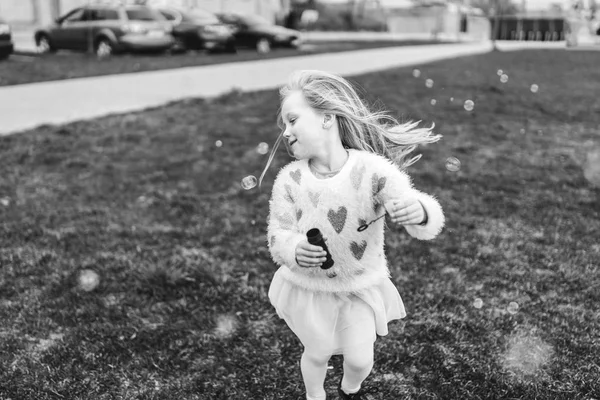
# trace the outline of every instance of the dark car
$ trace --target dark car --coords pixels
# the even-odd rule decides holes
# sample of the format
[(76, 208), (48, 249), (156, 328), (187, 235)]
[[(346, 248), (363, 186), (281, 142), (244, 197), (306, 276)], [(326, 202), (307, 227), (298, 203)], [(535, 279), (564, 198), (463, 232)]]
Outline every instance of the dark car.
[(188, 9), (168, 7), (161, 8), (157, 10), (173, 25), (173, 29), (172, 33), (175, 39), (174, 49), (183, 51), (188, 50), (209, 50), (213, 51), (218, 50), (235, 51), (235, 40), (229, 27), (221, 23), (217, 16), (207, 11), (198, 8), (192, 9)]
[(6, 59), (13, 53), (14, 49), (14, 44), (13, 46), (11, 31), (10, 26), (1, 19), (0, 20), (0, 60)]
[(163, 51), (172, 47), (174, 39), (171, 34), (172, 26), (158, 11), (145, 6), (131, 5), (94, 5), (77, 8), (57, 19), (55, 23), (45, 28), (37, 30), (34, 36), (38, 51), (42, 53), (52, 52), (60, 49), (77, 50), (92, 50), (100, 57), (108, 56), (116, 52), (129, 51)]
[(229, 13), (219, 13), (217, 15), (222, 22), (231, 26), (233, 30), (235, 39), (235, 46), (238, 48), (254, 48), (261, 53), (266, 53), (275, 47), (289, 47), (296, 48), (300, 46), (301, 42), (301, 33), (298, 31), (275, 25), (258, 15)]

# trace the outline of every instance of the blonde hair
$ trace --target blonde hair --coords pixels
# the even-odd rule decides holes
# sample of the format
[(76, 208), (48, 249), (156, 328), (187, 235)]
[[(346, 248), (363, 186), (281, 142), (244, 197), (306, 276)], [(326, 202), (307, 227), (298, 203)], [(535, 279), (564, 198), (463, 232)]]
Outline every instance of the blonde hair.
[[(409, 159), (409, 154), (415, 150), (419, 144), (432, 143), (438, 141), (442, 135), (433, 134), (434, 123), (430, 128), (416, 128), (421, 121), (412, 121), (402, 124), (386, 112), (370, 110), (351, 83), (342, 77), (324, 71), (312, 70), (300, 70), (291, 74), (286, 85), (280, 89), (280, 98), (282, 103), (291, 91), (301, 91), (308, 105), (319, 112), (331, 114), (336, 116), (341, 141), (344, 147), (354, 149), (367, 151), (381, 155), (387, 158), (403, 169), (415, 163), (421, 158), (420, 154)], [(282, 139), (283, 130), (271, 151), (269, 159), (259, 180), (260, 184)], [(284, 128), (280, 108), (277, 119), (279, 127)]]

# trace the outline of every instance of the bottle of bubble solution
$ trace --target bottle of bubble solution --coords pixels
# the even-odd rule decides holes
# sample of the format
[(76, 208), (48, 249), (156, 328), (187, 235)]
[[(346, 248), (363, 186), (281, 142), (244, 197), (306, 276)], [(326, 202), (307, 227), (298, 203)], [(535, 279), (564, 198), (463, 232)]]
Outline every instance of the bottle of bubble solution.
[(322, 269), (327, 269), (331, 268), (334, 264), (334, 262), (328, 249), (323, 238), (322, 234), (318, 228), (313, 228), (308, 231), (306, 235), (309, 243), (316, 246), (321, 246), (326, 253), (327, 251), (326, 260), (321, 266)]

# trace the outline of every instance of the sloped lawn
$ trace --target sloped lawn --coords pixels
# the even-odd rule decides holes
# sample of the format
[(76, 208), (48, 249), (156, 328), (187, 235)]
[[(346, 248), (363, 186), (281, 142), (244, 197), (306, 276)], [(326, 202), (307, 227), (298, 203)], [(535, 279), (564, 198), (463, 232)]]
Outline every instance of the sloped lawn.
[[(269, 193), (277, 169), (290, 160), (281, 149), (262, 189), (242, 190), (240, 180), (247, 175), (259, 175), (267, 157), (255, 151), (259, 142), (273, 143), (278, 132), (274, 122), (279, 100), (275, 91), (243, 94), (234, 92), (216, 99), (186, 101), (151, 110), (62, 126), (48, 126), (0, 140), (0, 399), (302, 399), (304, 394), (299, 371), (300, 345), (285, 324), (277, 318), (265, 295), (275, 267), (268, 256), (265, 237)], [(598, 182), (600, 107), (600, 73), (595, 52), (529, 51), (487, 54), (420, 66), (421, 76), (414, 78), (413, 67), (357, 77), (371, 100), (380, 100), (399, 117), (435, 123), (444, 140), (421, 150), (424, 158), (409, 171), (418, 187), (438, 197), (449, 219), (445, 231), (433, 242), (419, 242), (396, 227), (387, 232), (387, 249), (391, 272), (407, 306), (408, 318), (390, 325), (390, 334), (376, 342), (376, 365), (366, 384), (379, 386), (378, 399), (600, 399), (600, 274), (600, 208)], [(93, 270), (99, 275), (99, 286), (87, 292), (78, 282), (81, 271)], [(341, 358), (335, 357), (326, 383), (332, 397), (341, 375)], [(463, 109), (466, 99), (475, 102), (473, 111)], [(498, 68), (509, 77), (501, 83)]]

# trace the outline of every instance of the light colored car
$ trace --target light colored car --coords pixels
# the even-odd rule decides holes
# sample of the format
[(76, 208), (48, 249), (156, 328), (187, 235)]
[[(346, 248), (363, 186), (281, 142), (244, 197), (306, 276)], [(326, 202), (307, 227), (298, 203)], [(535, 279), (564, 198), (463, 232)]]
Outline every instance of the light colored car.
[(0, 18), (0, 60), (6, 59), (13, 53), (14, 49), (14, 45), (12, 40), (11, 27)]
[(174, 42), (171, 25), (158, 11), (146, 6), (130, 5), (91, 5), (74, 9), (56, 20), (54, 24), (36, 31), (34, 38), (37, 45), (38, 52), (43, 53), (53, 52), (62, 49), (88, 51), (93, 50), (99, 57), (105, 57), (117, 52), (130, 51), (163, 51), (171, 48)]

